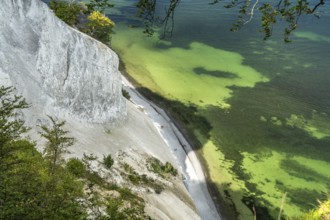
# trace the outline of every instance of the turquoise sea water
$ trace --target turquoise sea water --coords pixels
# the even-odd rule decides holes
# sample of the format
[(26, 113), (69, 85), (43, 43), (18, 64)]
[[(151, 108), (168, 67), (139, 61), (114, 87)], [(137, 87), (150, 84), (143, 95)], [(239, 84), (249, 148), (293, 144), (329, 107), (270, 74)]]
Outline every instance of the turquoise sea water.
[[(327, 27), (330, 20), (330, 6), (323, 6), (321, 20), (311, 16), (300, 19), (298, 30), (291, 35), (292, 43), (287, 44), (283, 42), (283, 26), (281, 22), (275, 26), (273, 36), (265, 42), (259, 26), (258, 15), (240, 31), (235, 33), (229, 31), (236, 17), (236, 11), (223, 8), (221, 4), (209, 5), (207, 1), (181, 1), (175, 12), (172, 35), (160, 38), (164, 32), (161, 27), (157, 29), (153, 37), (147, 37), (143, 32), (142, 22), (135, 17), (136, 12), (135, 1), (116, 1), (115, 8), (106, 12), (117, 24), (112, 43), (114, 49), (118, 52), (131, 76), (143, 86), (172, 100), (178, 100), (187, 106), (192, 105), (198, 107), (198, 115), (205, 117), (212, 127), (208, 137), (200, 135), (201, 128), (195, 127), (195, 133), (203, 145), (201, 153), (207, 162), (211, 178), (217, 185), (223, 197), (230, 195), (227, 199), (228, 204), (234, 204), (242, 219), (249, 215), (252, 205), (256, 206), (259, 219), (269, 219), (277, 217), (283, 196), (286, 192), (284, 215), (295, 216), (315, 206), (317, 199), (322, 199), (330, 187), (330, 73), (329, 69), (330, 41), (330, 31)], [(155, 17), (164, 15), (167, 1), (158, 1)]]

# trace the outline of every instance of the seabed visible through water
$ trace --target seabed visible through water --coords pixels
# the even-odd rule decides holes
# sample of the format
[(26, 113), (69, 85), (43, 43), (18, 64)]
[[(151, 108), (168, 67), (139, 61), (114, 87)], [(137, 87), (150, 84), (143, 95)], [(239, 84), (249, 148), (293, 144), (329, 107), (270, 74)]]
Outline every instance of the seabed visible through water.
[(196, 115), (205, 118), (211, 127), (201, 127), (198, 121), (188, 122), (188, 126), (203, 145), (199, 151), (206, 161), (210, 177), (229, 204), (233, 202), (240, 213), (241, 219), (252, 215), (251, 208), (254, 203), (258, 213), (266, 218), (277, 218), (283, 195), (287, 192), (283, 213), (287, 216), (295, 216), (314, 207), (330, 188), (330, 89), (329, 85), (330, 79), (329, 65), (324, 59), (329, 56), (330, 46), (330, 30), (324, 28), (330, 15), (326, 14), (319, 21), (312, 18), (301, 19), (299, 28), (292, 36), (293, 43), (287, 44), (283, 42), (281, 28), (277, 28), (271, 40), (263, 41), (259, 29), (257, 19), (237, 33), (228, 32), (235, 17), (235, 12), (196, 1), (182, 2), (177, 9), (172, 38), (160, 39), (158, 33), (151, 37), (144, 35), (142, 26), (133, 28), (128, 24), (133, 20), (134, 2), (121, 3), (110, 16), (117, 24), (111, 45), (121, 58), (129, 75), (142, 86), (170, 100), (178, 101), (188, 108), (197, 108)]

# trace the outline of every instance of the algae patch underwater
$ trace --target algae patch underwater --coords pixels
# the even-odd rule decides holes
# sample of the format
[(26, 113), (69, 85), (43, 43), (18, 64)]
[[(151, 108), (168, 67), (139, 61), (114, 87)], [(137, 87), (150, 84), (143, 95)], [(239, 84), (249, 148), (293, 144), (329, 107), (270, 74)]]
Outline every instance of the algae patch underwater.
[[(246, 87), (253, 87), (256, 83), (269, 81), (268, 79), (251, 67), (243, 64), (244, 59), (239, 53), (231, 52), (215, 48), (199, 42), (192, 42), (188, 48), (170, 47), (168, 42), (157, 39), (157, 35), (151, 38), (143, 35), (142, 30), (137, 28), (131, 29), (125, 29), (117, 27), (118, 34), (114, 35), (113, 43), (115, 50), (119, 51), (121, 56), (130, 75), (142, 85), (147, 87), (163, 95), (168, 98), (180, 100), (186, 103), (190, 102), (200, 106), (212, 105), (216, 105), (227, 108), (229, 107), (225, 100), (231, 96), (231, 86)], [(220, 77), (216, 77), (207, 72), (220, 71)], [(222, 77), (221, 73), (229, 73), (235, 77)], [(197, 69), (201, 69), (207, 74), (198, 74)]]
[[(288, 178), (289, 174), (288, 167), (306, 172), (317, 166), (329, 166), (324, 163), (327, 153), (329, 130), (324, 121), (328, 120), (327, 110), (323, 115), (321, 101), (315, 102), (311, 98), (326, 90), (323, 85), (306, 83), (317, 76), (306, 73), (321, 66), (311, 60), (307, 60), (299, 50), (295, 51), (293, 46), (283, 46), (276, 40), (258, 44), (256, 40), (246, 38), (244, 42), (253, 42), (245, 47), (243, 43), (236, 45), (232, 51), (222, 49), (224, 43), (217, 45), (194, 39), (184, 40), (184, 46), (180, 42), (159, 40), (157, 36), (149, 38), (143, 35), (143, 30), (138, 28), (128, 29), (119, 25), (112, 44), (123, 60), (128, 73), (143, 86), (169, 99), (180, 101), (188, 106), (192, 104), (197, 106), (199, 114), (208, 120), (213, 127), (208, 138), (202, 136), (199, 126), (193, 131), (203, 146), (200, 151), (206, 160), (210, 177), (219, 188), (221, 194), (226, 197), (226, 189), (231, 190), (230, 194), (241, 214), (241, 219), (253, 213), (240, 201), (244, 195), (254, 195), (257, 204), (268, 208), (273, 217), (277, 216), (283, 193), (289, 191), (283, 213), (288, 216), (296, 215), (309, 208), (321, 194), (321, 186), (310, 183), (311, 179), (296, 176)], [(306, 123), (301, 126), (290, 126), (290, 120), (295, 119), (294, 115), (305, 117)], [(328, 177), (324, 176), (317, 182), (325, 188), (329, 188), (325, 183)], [(316, 179), (324, 175), (324, 171), (319, 175), (312, 172), (307, 172), (310, 177)], [(279, 170), (272, 174), (269, 170), (272, 163)], [(301, 161), (286, 159), (291, 155), (301, 158)], [(315, 106), (319, 113), (313, 116), (311, 113)], [(302, 161), (310, 163), (305, 167), (301, 167)], [(302, 96), (301, 94), (314, 92), (312, 95)], [(311, 198), (307, 202), (303, 192)], [(264, 150), (272, 155), (265, 156)], [(298, 186), (306, 184), (306, 189)], [(325, 76), (318, 73), (317, 77)], [(228, 38), (228, 44), (233, 42)], [(283, 53), (288, 48), (289, 52)]]

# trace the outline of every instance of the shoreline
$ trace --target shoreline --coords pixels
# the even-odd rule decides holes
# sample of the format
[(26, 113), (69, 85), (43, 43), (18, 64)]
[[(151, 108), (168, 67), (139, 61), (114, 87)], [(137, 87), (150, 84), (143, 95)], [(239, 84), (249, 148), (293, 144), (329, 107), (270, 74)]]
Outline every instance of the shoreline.
[[(181, 123), (183, 122), (178, 121), (168, 112), (166, 108), (161, 108), (166, 114), (168, 118), (170, 118), (172, 122), (177, 128), (181, 133), (185, 139), (189, 144), (196, 155), (203, 171), (208, 191), (218, 214), (222, 219), (227, 220), (236, 219), (237, 214), (238, 214), (236, 209), (232, 207), (232, 204), (227, 204), (227, 203), (222, 196), (217, 185), (213, 183), (210, 177), (210, 171), (208, 170), (208, 166), (205, 160), (201, 154), (200, 149), (198, 149), (201, 145), (199, 141), (196, 137), (191, 137), (191, 136), (185, 127)], [(119, 58), (119, 70), (124, 78), (135, 88), (143, 86), (136, 81), (136, 80), (127, 73), (125, 65), (118, 53), (116, 52)], [(144, 98), (148, 100), (153, 103), (149, 98), (150, 97), (140, 94)], [(141, 92), (135, 91), (139, 93)], [(158, 105), (154, 103), (156, 106)]]
[[(210, 181), (208, 170), (207, 171), (205, 160), (197, 148), (198, 145), (197, 140), (192, 140), (189, 136), (185, 128), (170, 115), (166, 110), (161, 108), (142, 94), (136, 89), (136, 82), (125, 72), (125, 68), (120, 68), (122, 76), (123, 89), (128, 90), (131, 97), (130, 101), (139, 106), (143, 106), (143, 109), (148, 116), (154, 123), (155, 126), (164, 140), (169, 146), (179, 165), (185, 178), (183, 181), (190, 195), (194, 201), (196, 207), (202, 219), (226, 219), (224, 215), (224, 210), (222, 198), (216, 185)], [(154, 113), (158, 114), (163, 119), (161, 124), (159, 123), (159, 119)], [(200, 194), (203, 194), (204, 198), (201, 201)], [(197, 195), (193, 190), (198, 191)], [(206, 203), (207, 207), (201, 203)], [(167, 127), (170, 131), (166, 131)], [(172, 140), (174, 135), (175, 140)], [(170, 136), (169, 133), (173, 133)], [(164, 123), (167, 124), (165, 127)]]
[[(222, 220), (229, 218), (227, 213), (229, 208), (225, 206), (225, 202), (222, 197), (215, 183), (213, 183), (210, 177), (210, 173), (209, 172), (207, 163), (202, 155), (200, 147), (202, 145), (196, 137), (191, 137), (191, 136), (185, 127), (172, 116), (169, 111), (165, 108), (160, 107), (151, 100), (143, 94), (141, 94), (142, 96), (155, 106), (155, 108), (161, 109), (165, 115), (170, 120), (173, 125), (173, 129), (177, 129), (185, 140), (190, 148), (189, 151), (185, 144), (181, 142), (180, 143), (182, 147), (186, 154), (188, 154), (190, 149), (195, 155), (199, 163), (203, 173), (207, 187), (208, 191), (216, 209)], [(237, 213), (231, 209), (232, 215)]]

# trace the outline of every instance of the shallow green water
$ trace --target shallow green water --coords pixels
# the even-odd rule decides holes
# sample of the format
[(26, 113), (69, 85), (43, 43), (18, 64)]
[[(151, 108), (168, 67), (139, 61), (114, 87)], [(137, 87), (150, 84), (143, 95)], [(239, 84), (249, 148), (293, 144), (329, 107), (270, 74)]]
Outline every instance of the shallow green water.
[[(277, 216), (283, 194), (287, 192), (283, 214), (290, 216), (298, 215), (317, 204), (316, 200), (322, 198), (324, 191), (330, 191), (330, 75), (328, 59), (330, 52), (330, 31), (327, 27), (330, 13), (325, 13), (321, 20), (311, 18), (301, 19), (299, 30), (292, 35), (293, 44), (284, 44), (281, 30), (275, 31), (274, 35), (269, 41), (263, 41), (258, 29), (257, 21), (251, 23), (236, 34), (229, 31), (235, 16), (234, 11), (222, 9), (220, 5), (211, 6), (204, 2), (193, 0), (181, 2), (175, 13), (175, 24), (172, 37), (160, 40), (158, 36), (163, 32), (157, 33), (151, 38), (142, 33), (143, 27), (130, 27), (141, 24), (134, 17), (135, 11), (133, 1), (121, 2), (110, 17), (117, 23), (112, 43), (113, 48), (118, 52), (125, 64), (127, 71), (137, 82), (169, 99), (178, 100), (188, 105), (195, 104), (199, 110), (199, 114), (205, 117), (213, 127), (207, 139), (200, 135), (200, 128), (196, 124), (195, 132), (204, 146), (201, 151), (207, 163), (212, 180), (217, 184), (222, 195), (227, 195), (224, 190), (228, 190), (231, 197), (227, 199), (229, 203), (234, 202), (243, 219), (252, 214), (240, 201), (242, 196), (247, 208), (252, 201), (257, 207), (257, 213), (264, 219), (270, 218), (262, 207), (267, 207), (269, 213), (273, 218)], [(161, 12), (163, 6), (158, 6)]]

